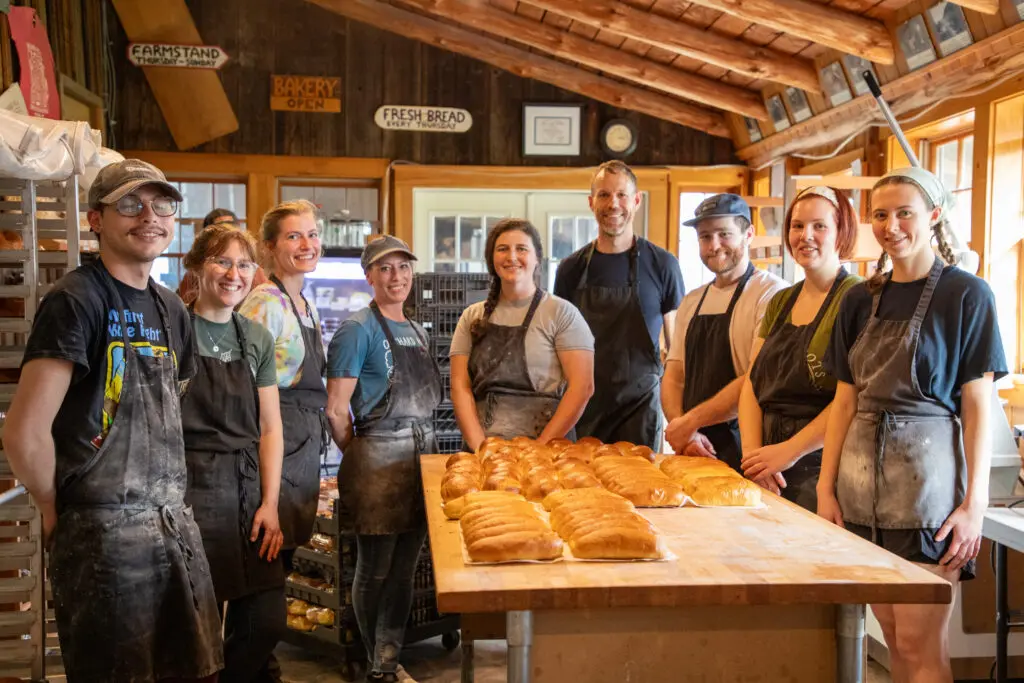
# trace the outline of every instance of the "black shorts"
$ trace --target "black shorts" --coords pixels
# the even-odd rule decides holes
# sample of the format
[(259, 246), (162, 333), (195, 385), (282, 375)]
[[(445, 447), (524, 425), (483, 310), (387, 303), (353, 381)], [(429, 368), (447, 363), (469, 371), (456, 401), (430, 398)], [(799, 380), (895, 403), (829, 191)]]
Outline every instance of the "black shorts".
[[(939, 529), (884, 529), (878, 528), (875, 544), (904, 559), (912, 562), (929, 565), (937, 565), (948, 550), (952, 542), (952, 533), (942, 542), (935, 541), (934, 536)], [(866, 540), (872, 541), (872, 527), (845, 522), (846, 529)], [(970, 560), (960, 571), (960, 581), (966, 581), (976, 578), (976, 560)]]

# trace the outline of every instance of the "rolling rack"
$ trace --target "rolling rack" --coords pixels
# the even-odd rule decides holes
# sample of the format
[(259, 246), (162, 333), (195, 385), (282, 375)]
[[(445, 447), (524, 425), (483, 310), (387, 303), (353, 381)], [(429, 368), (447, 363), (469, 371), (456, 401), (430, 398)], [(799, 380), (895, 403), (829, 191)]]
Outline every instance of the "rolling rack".
[[(12, 399), (28, 336), (40, 298), (68, 271), (80, 265), (80, 240), (95, 239), (90, 232), (81, 232), (77, 177), (64, 182), (22, 180), (14, 178), (0, 178), (0, 231), (19, 236), (22, 248), (0, 249), (0, 421), (4, 417)], [(63, 673), (49, 584), (45, 577), (45, 562), (41, 539), (41, 516), (23, 487), (17, 486), (7, 460), (4, 456), (0, 461), (0, 482), (6, 489), (0, 496), (0, 637), (0, 677), (12, 677), (40, 681)], [(41, 250), (41, 240), (66, 240), (66, 250)]]
[[(332, 517), (317, 516), (313, 531), (332, 538), (335, 546), (332, 552), (324, 552), (304, 546), (296, 549), (293, 562), (296, 570), (303, 575), (323, 578), (333, 586), (333, 590), (318, 589), (296, 583), (289, 579), (286, 583), (286, 595), (314, 605), (335, 610), (334, 626), (319, 626), (310, 631), (286, 629), (285, 642), (340, 660), (342, 679), (355, 682), (357, 674), (365, 668), (366, 658), (352, 604), (352, 586), (357, 555), (355, 536), (340, 530), (338, 505), (335, 499)], [(421, 551), (414, 577), (413, 604), (405, 634), (405, 643), (414, 643), (440, 635), (445, 649), (453, 650), (460, 645), (459, 616), (440, 614), (437, 610), (432, 562), (428, 540)]]

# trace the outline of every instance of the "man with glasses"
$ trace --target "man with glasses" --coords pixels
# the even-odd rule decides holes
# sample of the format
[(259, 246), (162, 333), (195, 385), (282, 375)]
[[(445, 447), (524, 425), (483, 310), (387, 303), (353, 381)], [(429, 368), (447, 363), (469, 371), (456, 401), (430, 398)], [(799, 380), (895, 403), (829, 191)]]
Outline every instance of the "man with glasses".
[(190, 509), (185, 506), (186, 471), (179, 395), (195, 372), (195, 351), (188, 311), (176, 296), (150, 279), (152, 264), (172, 240), (179, 192), (155, 166), (131, 158), (102, 168), (90, 189), (88, 220), (100, 243), (99, 259), (64, 276), (40, 304), (27, 345), (20, 381), (5, 424), (4, 447), (15, 475), (26, 487), (41, 511), (62, 654), (69, 681), (148, 681), (214, 680), (223, 663), (219, 618), (207, 559)]

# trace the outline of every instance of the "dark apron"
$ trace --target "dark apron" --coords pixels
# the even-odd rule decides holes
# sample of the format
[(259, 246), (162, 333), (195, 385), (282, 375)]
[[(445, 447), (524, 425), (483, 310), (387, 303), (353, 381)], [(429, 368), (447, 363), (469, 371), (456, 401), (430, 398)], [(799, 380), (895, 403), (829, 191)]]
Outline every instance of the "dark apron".
[(635, 237), (629, 253), (629, 279), (625, 286), (611, 287), (588, 285), (589, 268), (597, 243), (593, 241), (587, 253), (583, 274), (574, 293), (574, 303), (579, 309), (595, 337), (594, 373), (595, 391), (576, 427), (578, 437), (592, 436), (606, 443), (625, 441), (660, 451), (662, 443), (662, 413), (659, 390), (662, 367), (659, 349), (652, 343), (640, 302), (638, 278), (638, 244)]
[[(119, 311), (124, 349), (124, 372), (119, 406), (109, 432), (90, 461), (70, 472), (60, 457), (56, 459), (59, 513), (49, 563), (62, 656), (69, 681), (121, 682), (210, 676), (223, 666), (220, 624), (209, 567), (192, 511), (184, 502), (186, 475), (177, 375), (171, 353), (159, 358), (141, 355), (128, 341), (124, 316)], [(171, 332), (165, 306), (151, 279), (148, 287), (155, 301), (170, 349)], [(100, 266), (103, 282), (123, 312), (126, 307), (110, 275)]]
[(837, 494), (844, 521), (870, 527), (876, 541), (878, 529), (938, 529), (964, 500), (966, 488), (966, 463), (959, 417), (935, 399), (925, 396), (919, 385), (915, 362), (921, 326), (943, 269), (942, 261), (936, 259), (911, 321), (884, 321), (877, 317), (881, 292), (874, 293), (871, 316), (849, 352), (850, 367), (858, 392), (857, 413), (846, 436), (839, 464)]
[[(752, 262), (737, 284), (727, 309), (724, 314), (700, 315), (700, 310), (708, 291), (713, 283), (706, 285), (687, 328), (685, 341), (683, 409), (684, 413), (713, 397), (737, 377), (733, 361), (730, 334), (731, 317), (735, 306), (755, 269)], [(714, 446), (717, 458), (742, 473), (741, 463), (742, 453), (738, 419), (703, 427), (699, 430)]]
[[(279, 387), (284, 443), (284, 454), (279, 509), (279, 519), (284, 538), (284, 549), (291, 549), (305, 544), (311, 536), (319, 497), (319, 478), (320, 462), (327, 449), (329, 434), (325, 413), (327, 394), (324, 382), (326, 362), (319, 325), (309, 328), (304, 325), (294, 302), (281, 282), (275, 275), (269, 279), (285, 294), (299, 323), (305, 350), (299, 383), (290, 387)], [(303, 296), (308, 318), (314, 319), (308, 303)]]
[[(809, 368), (809, 346), (813, 337), (847, 274), (841, 269), (813, 321), (809, 325), (795, 326), (788, 318), (802, 289), (802, 282), (796, 285), (766, 338), (749, 374), (754, 393), (762, 412), (762, 445), (773, 445), (788, 440), (813, 421), (833, 400), (835, 392), (822, 390), (812, 380)], [(821, 467), (822, 449), (804, 455), (793, 467), (783, 472), (787, 485), (781, 492), (782, 496), (812, 512), (817, 512), (816, 486)]]
[[(468, 361), (468, 367), (472, 392), (476, 402), (477, 413), (485, 435), (509, 439), (519, 436), (535, 438), (540, 435), (556, 411), (562, 395), (537, 392), (530, 377), (526, 353), (526, 334), (544, 294), (538, 287), (522, 324), (518, 326), (505, 326), (489, 323), (484, 332), (473, 344)], [(570, 429), (569, 438), (575, 438)]]
[(365, 418), (355, 420), (353, 439), (345, 451), (338, 473), (338, 487), (343, 525), (357, 534), (368, 535), (398, 534), (425, 526), (424, 496), (420, 472), (420, 455), (438, 451), (432, 424), (433, 411), (442, 401), (441, 376), (436, 363), (430, 354), (427, 339), (413, 326), (422, 346), (410, 347), (397, 345), (390, 328), (374, 300), (369, 306), (383, 331), (394, 363), (387, 393)]
[(217, 598), (220, 603), (284, 585), (284, 574), (281, 559), (270, 562), (258, 556), (263, 534), (254, 543), (249, 540), (255, 514), (262, 502), (259, 460), (260, 416), (258, 389), (246, 353), (246, 339), (238, 313), (231, 313), (242, 357), (228, 362), (204, 356), (199, 357), (199, 369), (182, 404), (182, 418), (188, 479), (185, 502), (192, 506), (209, 563)]

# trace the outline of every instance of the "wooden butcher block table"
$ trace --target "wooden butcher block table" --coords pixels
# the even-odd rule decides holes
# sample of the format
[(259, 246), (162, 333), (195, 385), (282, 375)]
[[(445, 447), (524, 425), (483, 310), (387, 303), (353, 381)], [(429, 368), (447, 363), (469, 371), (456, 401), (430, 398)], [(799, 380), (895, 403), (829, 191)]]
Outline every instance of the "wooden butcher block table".
[(447, 455), (425, 455), (421, 462), (439, 611), (451, 613), (506, 613), (509, 683), (589, 682), (598, 683), (764, 682), (849, 683), (863, 681), (863, 644), (865, 605), (871, 603), (949, 603), (952, 593), (949, 583), (771, 494), (765, 494), (766, 510), (685, 508), (640, 510), (659, 530), (677, 559), (661, 562), (594, 562), (562, 561), (544, 564), (465, 565), (457, 523), (444, 518), (439, 486)]

